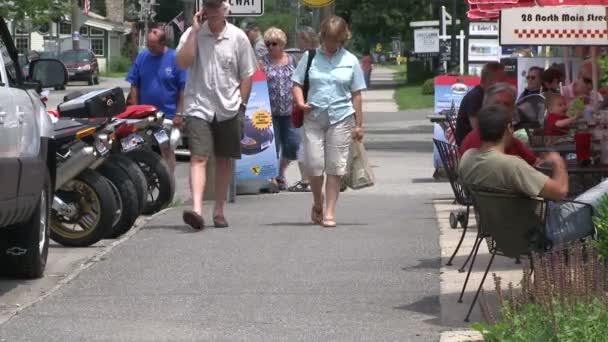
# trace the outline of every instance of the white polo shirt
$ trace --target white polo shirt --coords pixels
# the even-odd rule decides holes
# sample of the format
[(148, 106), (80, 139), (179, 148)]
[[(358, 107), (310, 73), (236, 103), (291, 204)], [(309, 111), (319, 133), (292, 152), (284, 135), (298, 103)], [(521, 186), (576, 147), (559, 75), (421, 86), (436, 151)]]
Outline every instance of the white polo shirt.
[[(219, 122), (233, 118), (237, 113), (241, 100), (239, 88), (242, 79), (253, 75), (257, 68), (255, 53), (245, 33), (237, 27), (227, 22), (224, 30), (217, 38), (209, 29), (208, 22), (205, 22), (197, 36), (197, 51), (192, 65), (189, 69), (184, 94), (184, 114), (197, 117), (212, 122), (215, 116)], [(184, 33), (180, 39), (177, 52), (182, 48), (192, 30), (191, 26)]]

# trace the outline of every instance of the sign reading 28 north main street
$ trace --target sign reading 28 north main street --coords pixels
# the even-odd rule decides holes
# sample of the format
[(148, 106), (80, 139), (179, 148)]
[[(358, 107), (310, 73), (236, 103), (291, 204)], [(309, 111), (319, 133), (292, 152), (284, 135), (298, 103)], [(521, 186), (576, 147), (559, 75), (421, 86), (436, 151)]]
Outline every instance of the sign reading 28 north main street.
[(544, 7), (524, 7), (501, 10), (500, 25), (500, 45), (563, 45), (567, 46), (588, 45), (608, 45), (608, 31), (605, 6), (548, 6)]

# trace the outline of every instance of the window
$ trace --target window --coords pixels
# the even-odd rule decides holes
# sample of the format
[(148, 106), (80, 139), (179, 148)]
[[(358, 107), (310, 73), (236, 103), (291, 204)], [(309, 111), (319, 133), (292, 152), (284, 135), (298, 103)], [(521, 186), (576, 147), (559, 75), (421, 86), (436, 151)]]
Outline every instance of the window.
[(92, 28), (90, 28), (90, 35), (93, 36), (102, 36), (104, 35), (104, 31), (100, 29)]
[(92, 38), (94, 39), (90, 39), (91, 49), (96, 56), (103, 56), (104, 54), (104, 39), (102, 38)]
[(71, 23), (69, 23), (61, 22), (60, 25), (59, 30), (60, 34), (70, 35), (72, 34), (71, 30), (72, 28)]
[(80, 28), (80, 32), (81, 36), (87, 36), (88, 34), (88, 28), (87, 26), (83, 26)]
[(16, 37), (14, 41), (15, 41), (15, 46), (19, 53), (23, 53), (24, 54), (28, 52), (29, 50), (29, 37)]

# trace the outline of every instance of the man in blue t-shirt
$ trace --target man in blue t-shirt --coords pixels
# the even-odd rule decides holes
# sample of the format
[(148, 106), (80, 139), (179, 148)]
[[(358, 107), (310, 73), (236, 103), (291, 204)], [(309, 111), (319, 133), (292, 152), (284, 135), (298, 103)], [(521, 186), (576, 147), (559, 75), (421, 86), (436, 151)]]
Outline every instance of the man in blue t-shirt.
[[(163, 29), (156, 28), (151, 30), (147, 36), (147, 49), (139, 53), (126, 79), (131, 85), (129, 100), (129, 104), (142, 104), (153, 105), (163, 112), (167, 119), (173, 120), (176, 114), (181, 114), (183, 107), (183, 92), (186, 81), (186, 71), (179, 68), (176, 62), (176, 52), (168, 47)], [(174, 151), (168, 147), (160, 150), (163, 156), (173, 173), (176, 163)]]

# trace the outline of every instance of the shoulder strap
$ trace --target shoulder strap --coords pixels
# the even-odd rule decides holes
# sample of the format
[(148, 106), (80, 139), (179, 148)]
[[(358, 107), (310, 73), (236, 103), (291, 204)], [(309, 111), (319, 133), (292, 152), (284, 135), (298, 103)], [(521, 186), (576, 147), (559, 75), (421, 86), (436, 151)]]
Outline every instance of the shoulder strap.
[(316, 54), (316, 49), (312, 49), (308, 50), (308, 57), (307, 64), (305, 72), (305, 77), (303, 86), (304, 96), (305, 101), (307, 98), (309, 86), (309, 71), (313, 60)]

